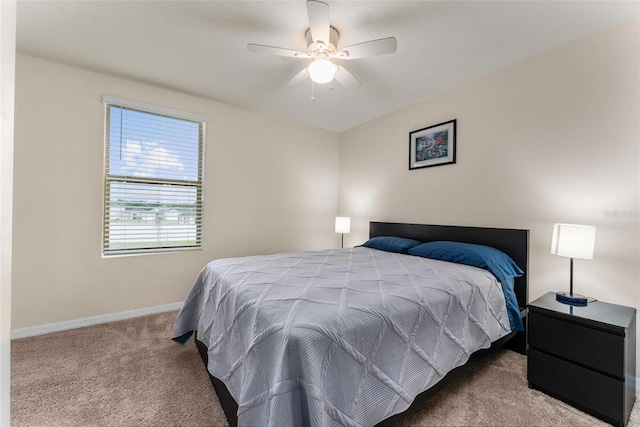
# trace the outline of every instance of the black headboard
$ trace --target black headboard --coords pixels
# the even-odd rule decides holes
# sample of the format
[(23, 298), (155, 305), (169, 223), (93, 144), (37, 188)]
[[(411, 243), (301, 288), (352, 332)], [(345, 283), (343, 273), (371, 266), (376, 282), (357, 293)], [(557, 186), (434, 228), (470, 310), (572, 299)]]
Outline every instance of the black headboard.
[(415, 224), (380, 222), (370, 222), (370, 238), (381, 236), (394, 236), (408, 238), (424, 242), (445, 240), (485, 245), (498, 249), (510, 256), (519, 267), (524, 271), (524, 275), (515, 279), (515, 292), (520, 307), (525, 308), (528, 301), (528, 266), (529, 230), (458, 226)]

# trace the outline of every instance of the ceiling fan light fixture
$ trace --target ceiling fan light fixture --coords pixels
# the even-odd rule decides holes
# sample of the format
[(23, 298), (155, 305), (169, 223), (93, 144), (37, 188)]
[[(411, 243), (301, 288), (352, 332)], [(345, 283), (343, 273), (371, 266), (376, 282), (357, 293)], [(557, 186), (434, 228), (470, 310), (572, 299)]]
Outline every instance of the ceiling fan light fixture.
[(337, 67), (330, 61), (326, 59), (322, 58), (320, 59), (316, 59), (308, 68), (309, 74), (312, 81), (319, 84), (324, 84), (332, 81), (337, 70)]

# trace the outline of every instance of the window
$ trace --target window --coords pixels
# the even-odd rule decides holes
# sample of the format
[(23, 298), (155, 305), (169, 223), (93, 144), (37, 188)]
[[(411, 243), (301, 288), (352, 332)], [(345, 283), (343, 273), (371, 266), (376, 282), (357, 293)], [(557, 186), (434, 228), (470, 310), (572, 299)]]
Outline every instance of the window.
[(104, 95), (103, 101), (106, 105), (106, 123), (103, 254), (108, 255), (129, 253), (152, 252), (197, 248), (201, 247), (202, 221), (203, 144), (206, 118)]

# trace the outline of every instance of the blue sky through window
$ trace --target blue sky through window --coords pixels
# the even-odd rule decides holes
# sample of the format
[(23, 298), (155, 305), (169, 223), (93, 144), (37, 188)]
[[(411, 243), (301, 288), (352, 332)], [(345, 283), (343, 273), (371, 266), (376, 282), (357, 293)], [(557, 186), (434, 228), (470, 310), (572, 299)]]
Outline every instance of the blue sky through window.
[(110, 148), (109, 169), (108, 173), (112, 175), (161, 179), (194, 181), (198, 181), (198, 164), (200, 123), (122, 108), (112, 106), (109, 110), (110, 114), (109, 142)]

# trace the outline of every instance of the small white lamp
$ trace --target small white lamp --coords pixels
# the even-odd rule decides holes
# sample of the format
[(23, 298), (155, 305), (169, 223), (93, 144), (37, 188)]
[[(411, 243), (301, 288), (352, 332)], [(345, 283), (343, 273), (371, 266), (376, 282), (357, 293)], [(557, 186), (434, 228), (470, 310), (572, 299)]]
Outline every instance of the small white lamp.
[(596, 227), (586, 225), (564, 224), (554, 224), (551, 249), (551, 253), (555, 255), (570, 258), (570, 292), (556, 292), (556, 299), (561, 302), (574, 305), (585, 305), (589, 302), (594, 300), (579, 294), (573, 294), (573, 259), (593, 259)]
[(346, 233), (350, 233), (350, 217), (336, 217), (335, 220), (335, 231), (336, 233), (340, 233), (342, 234), (341, 239), (341, 248), (344, 248), (344, 234)]

